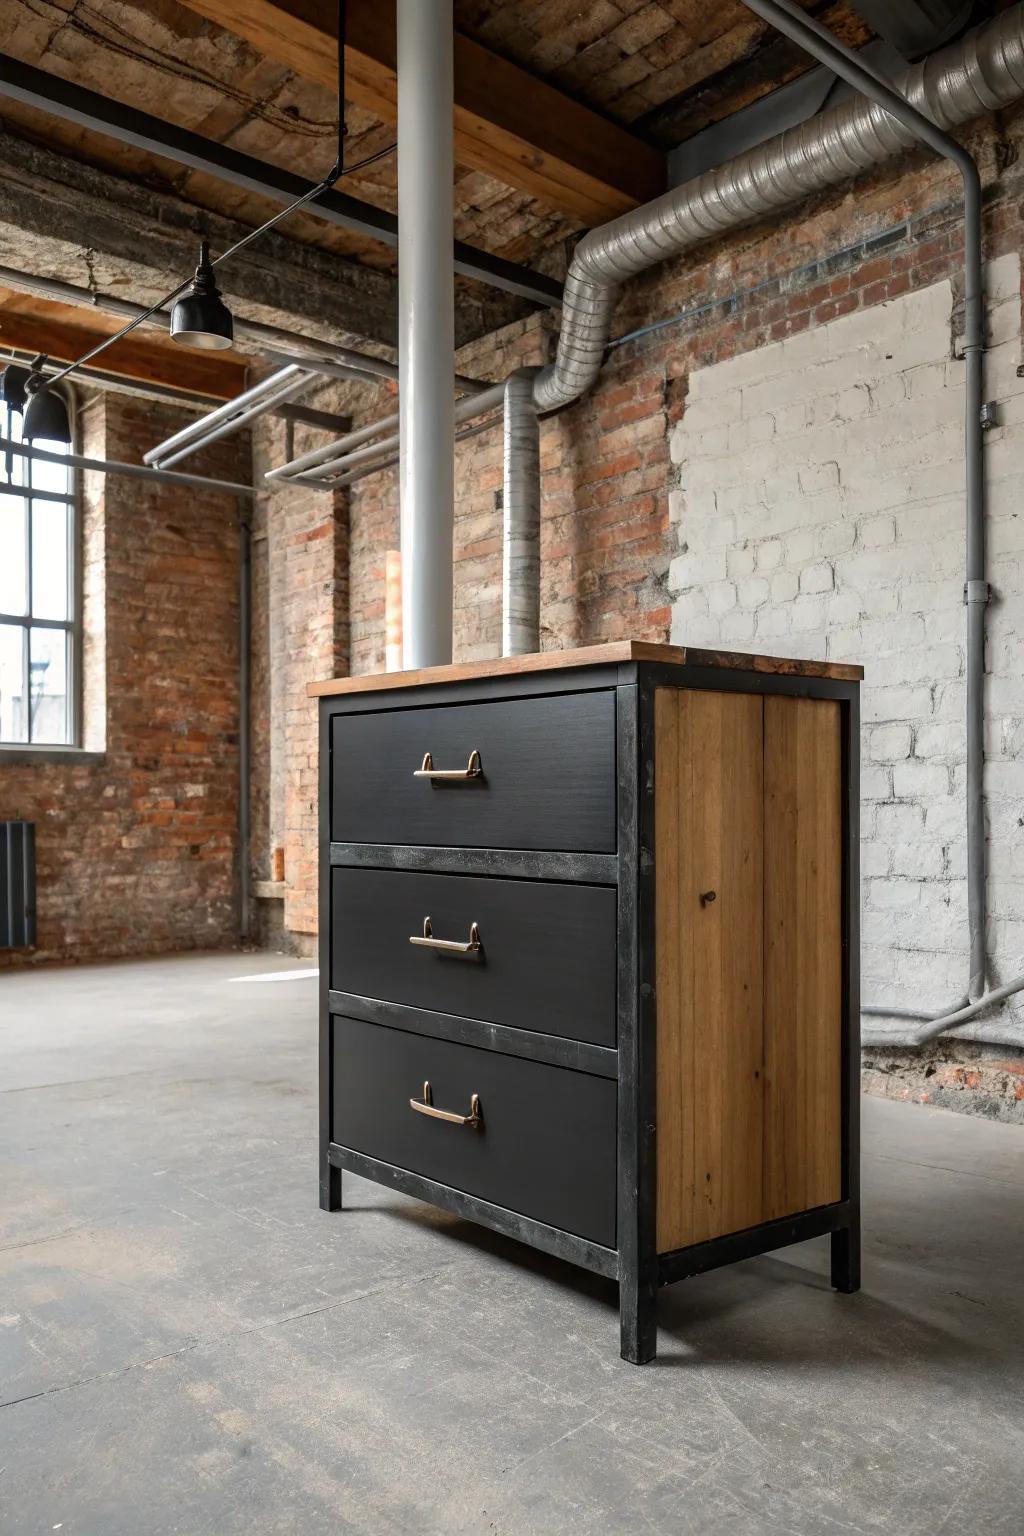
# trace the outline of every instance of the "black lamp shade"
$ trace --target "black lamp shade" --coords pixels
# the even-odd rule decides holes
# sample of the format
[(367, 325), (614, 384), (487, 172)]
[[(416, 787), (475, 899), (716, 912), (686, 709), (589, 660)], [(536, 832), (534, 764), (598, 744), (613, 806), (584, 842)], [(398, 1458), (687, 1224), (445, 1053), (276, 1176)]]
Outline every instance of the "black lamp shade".
[(42, 439), (55, 441), (70, 445), (71, 441), (70, 419), (66, 403), (58, 393), (44, 387), (29, 395), (23, 422), (22, 433), (25, 440)]
[(233, 317), (216, 292), (209, 294), (196, 293), (194, 286), (191, 292), (181, 297), (175, 304), (172, 311), (170, 333), (175, 342), (202, 349), (215, 350), (230, 348), (233, 340)]
[(10, 410), (20, 414), (24, 411), (27, 397), (26, 387), (30, 376), (29, 370), (11, 363), (4, 370), (0, 378), (0, 397)]
[(221, 350), (231, 346), (233, 339), (233, 323), (231, 314), (222, 300), (217, 286), (213, 267), (209, 261), (207, 246), (203, 241), (198, 265), (191, 288), (176, 301), (171, 312), (170, 336), (176, 341), (185, 345), (208, 350)]

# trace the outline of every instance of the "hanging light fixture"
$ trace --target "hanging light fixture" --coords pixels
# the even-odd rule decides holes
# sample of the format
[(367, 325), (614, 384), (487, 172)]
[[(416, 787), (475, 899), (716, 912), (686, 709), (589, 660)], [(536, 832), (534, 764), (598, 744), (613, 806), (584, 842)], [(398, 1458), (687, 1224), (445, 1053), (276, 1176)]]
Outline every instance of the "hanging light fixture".
[(233, 319), (217, 288), (214, 269), (313, 200), (332, 189), (343, 176), (369, 165), (395, 149), (393, 144), (346, 168), (344, 164), (345, 116), (345, 76), (346, 0), (338, 0), (337, 55), (338, 87), (338, 124), (337, 157), (327, 176), (256, 229), (251, 230), (211, 261), (206, 240), (201, 243), (200, 258), (195, 274), (124, 325), (117, 333), (105, 338), (45, 382), (25, 381), (30, 396), (25, 417), (24, 435), (71, 441), (56, 430), (63, 420), (63, 432), (69, 433), (66, 408), (52, 387), (88, 363), (172, 302), (170, 335), (181, 344), (212, 350), (228, 349), (233, 343)]
[(26, 382), (27, 402), (24, 413), (22, 435), (25, 440), (43, 439), (70, 445), (72, 438), (68, 408), (63, 397), (44, 376), (39, 365), (34, 367)]
[(188, 291), (176, 300), (171, 313), (170, 334), (173, 340), (182, 344), (206, 350), (221, 350), (231, 346), (233, 338), (233, 323), (231, 314), (220, 295), (213, 267), (210, 262), (208, 244), (203, 240), (200, 250), (200, 257), (193, 281)]
[(27, 397), (27, 387), (30, 376), (29, 370), (16, 364), (9, 364), (0, 375), (0, 398), (10, 411), (20, 414), (24, 411)]

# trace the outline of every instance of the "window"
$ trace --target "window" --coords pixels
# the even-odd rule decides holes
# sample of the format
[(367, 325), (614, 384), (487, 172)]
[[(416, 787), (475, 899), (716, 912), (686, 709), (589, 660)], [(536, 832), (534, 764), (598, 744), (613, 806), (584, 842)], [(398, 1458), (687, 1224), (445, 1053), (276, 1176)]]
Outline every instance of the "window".
[[(80, 623), (78, 598), (76, 481), (74, 470), (67, 464), (28, 459), (0, 450), (0, 746), (77, 744), (77, 678), (80, 659)], [(22, 418), (0, 401), (0, 436), (20, 443)], [(34, 446), (52, 453), (67, 454), (67, 445), (38, 439)]]

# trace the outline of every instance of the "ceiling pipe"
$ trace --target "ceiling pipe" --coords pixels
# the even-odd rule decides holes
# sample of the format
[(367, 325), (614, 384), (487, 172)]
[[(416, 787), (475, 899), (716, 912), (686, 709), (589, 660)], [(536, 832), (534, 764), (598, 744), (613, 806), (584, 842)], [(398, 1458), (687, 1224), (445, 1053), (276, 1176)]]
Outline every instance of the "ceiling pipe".
[(236, 416), (257, 405), (267, 409), (280, 390), (288, 385), (307, 381), (309, 376), (296, 365), (289, 365), (275, 371), (241, 394), (210, 411), (143, 454), (145, 464), (158, 464), (170, 455), (201, 441), (213, 430), (224, 424), (233, 422)]
[[(393, 449), (389, 456), (376, 462), (361, 466), (329, 482), (315, 482), (322, 490), (332, 490), (346, 487), (371, 476), (394, 468), (400, 457)], [(488, 431), (503, 423), (503, 412), (491, 415), (482, 421), (475, 422), (456, 431), (455, 442), (457, 444)]]
[(453, 189), (453, 0), (397, 0), (397, 48), (399, 260), (400, 482), (403, 631), (403, 661), (407, 670), (448, 663), (452, 656), (454, 480), (454, 402), (451, 387), (454, 354)]
[[(566, 284), (556, 361), (537, 376), (534, 395), (539, 410), (554, 409), (573, 402), (596, 382), (609, 338), (612, 313), (621, 282), (721, 235), (798, 205), (813, 193), (838, 185), (916, 145), (918, 136), (876, 104), (858, 95), (587, 234), (575, 249)], [(1024, 7), (1018, 4), (921, 63), (914, 65), (893, 82), (893, 89), (940, 128), (949, 129), (1015, 101), (1024, 91)]]
[(213, 491), (250, 499), (254, 493), (252, 487), (244, 484), (117, 461), (99, 460), (74, 454), (56, 453), (0, 437), (0, 452), (20, 457), (79, 469), (173, 485), (182, 488)]
[(305, 372), (283, 384), (263, 400), (237, 411), (219, 425), (209, 426), (208, 421), (200, 422), (206, 429), (190, 443), (174, 452), (163, 451), (155, 461), (159, 467), (169, 467), (238, 431), (260, 417), (292, 402), (320, 381), (314, 373)]
[[(381, 434), (383, 430), (399, 421), (399, 417), (392, 416), (358, 429), (336, 442), (311, 451), (288, 464), (267, 472), (265, 478), (269, 480), (284, 479), (332, 487), (338, 484), (341, 476), (379, 458), (393, 458), (395, 449), (400, 449), (400, 433), (391, 433), (369, 447), (358, 446)], [(464, 397), (454, 404), (453, 423), (458, 426), (504, 404), (505, 387), (504, 383), (490, 386), (478, 394)]]
[(326, 445), (307, 452), (286, 463), (265, 472), (264, 479), (270, 482), (289, 479), (316, 468), (327, 461), (340, 459), (351, 450), (359, 447), (386, 433), (391, 433), (399, 424), (399, 413), (393, 413), (352, 431)]

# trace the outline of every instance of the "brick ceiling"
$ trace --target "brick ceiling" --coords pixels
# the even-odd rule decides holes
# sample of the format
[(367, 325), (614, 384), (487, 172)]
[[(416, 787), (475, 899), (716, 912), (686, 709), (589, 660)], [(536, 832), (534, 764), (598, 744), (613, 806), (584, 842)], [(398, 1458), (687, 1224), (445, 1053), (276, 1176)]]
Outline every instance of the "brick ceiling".
[[(257, 53), (249, 44), (171, 0), (5, 0), (0, 9), (0, 49), (47, 71), (176, 122), (316, 180), (332, 161), (335, 134), (333, 93)], [(519, 0), (455, 0), (457, 29), (659, 146), (667, 148), (801, 71), (807, 62), (788, 44), (774, 37), (736, 0)], [(479, 171), (459, 166), (456, 176), (456, 235), (481, 248), (558, 273), (564, 260), (564, 240), (580, 228), (579, 221)], [(177, 193), (194, 204), (256, 224), (269, 215), (273, 206), (212, 179), (91, 135), (6, 101), (2, 116), (11, 129), (102, 167)], [(395, 252), (298, 214), (290, 221), (288, 234), (384, 270), (393, 270)], [(395, 128), (354, 105), (348, 111), (350, 162), (392, 144)], [(347, 180), (346, 191), (390, 210), (397, 204), (393, 155)], [(849, 42), (862, 42), (870, 35), (847, 4), (815, 2), (809, 7)]]

